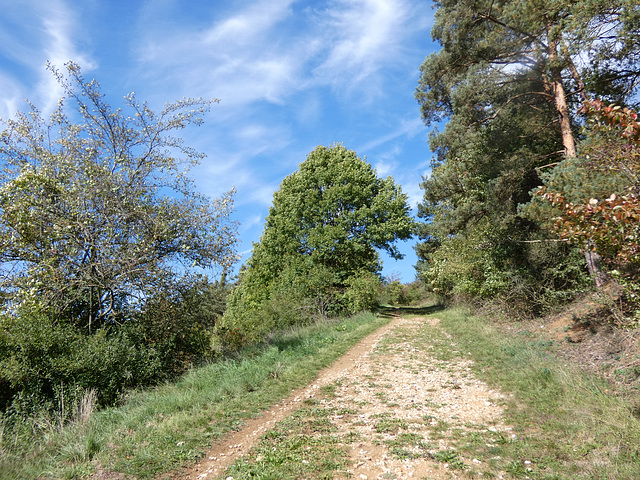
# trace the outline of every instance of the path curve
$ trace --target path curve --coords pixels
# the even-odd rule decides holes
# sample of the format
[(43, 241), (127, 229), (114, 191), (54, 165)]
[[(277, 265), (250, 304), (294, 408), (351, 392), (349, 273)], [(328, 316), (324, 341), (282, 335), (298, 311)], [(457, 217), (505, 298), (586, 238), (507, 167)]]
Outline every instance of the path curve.
[(204, 459), (190, 469), (188, 473), (181, 478), (185, 480), (194, 480), (213, 479), (220, 475), (233, 461), (249, 452), (261, 436), (279, 421), (285, 418), (299, 408), (305, 399), (313, 398), (321, 387), (329, 384), (348, 373), (349, 370), (354, 368), (356, 360), (366, 355), (374, 349), (380, 340), (396, 327), (402, 324), (405, 320), (395, 316), (392, 321), (367, 336), (350, 349), (330, 366), (320, 371), (316, 380), (307, 387), (295, 390), (284, 400), (263, 413), (260, 417), (248, 420), (242, 429), (227, 436), (213, 446), (205, 455)]

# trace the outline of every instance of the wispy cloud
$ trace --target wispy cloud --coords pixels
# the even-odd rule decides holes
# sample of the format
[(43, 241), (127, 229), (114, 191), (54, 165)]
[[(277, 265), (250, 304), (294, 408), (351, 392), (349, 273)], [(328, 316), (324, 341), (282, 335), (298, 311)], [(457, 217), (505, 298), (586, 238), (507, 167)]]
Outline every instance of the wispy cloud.
[(416, 118), (406, 119), (399, 121), (399, 127), (385, 135), (376, 138), (359, 147), (359, 151), (368, 151), (381, 146), (389, 142), (402, 137), (412, 138), (417, 134), (424, 130), (424, 126), (421, 120), (416, 116)]
[(13, 78), (7, 75), (0, 73), (0, 90), (3, 94), (0, 98), (0, 118), (6, 119), (12, 116), (15, 112), (19, 110), (22, 105), (19, 104), (25, 99), (23, 98), (24, 91), (21, 85)]
[[(96, 68), (96, 63), (86, 54), (79, 50), (75, 42), (76, 25), (77, 21), (73, 11), (62, 0), (49, 0), (39, 11), (39, 17), (44, 35), (42, 40), (47, 61), (60, 69), (67, 62), (71, 60), (81, 65), (85, 72)], [(39, 83), (39, 96), (43, 99), (46, 111), (52, 111), (62, 93), (61, 88), (50, 72), (44, 72)]]
[(407, 18), (407, 8), (402, 0), (341, 0), (332, 2), (322, 15), (320, 23), (321, 29), (327, 32), (326, 36), (330, 47), (326, 57), (314, 70), (315, 76), (337, 88), (346, 87), (350, 89), (357, 87), (377, 73), (384, 65), (398, 55)]
[(139, 59), (149, 77), (157, 78), (177, 84), (181, 89), (200, 92), (203, 96), (215, 96), (224, 99), (224, 105), (232, 108), (258, 100), (278, 103), (295, 82), (295, 74), (297, 67), (289, 45), (278, 44), (276, 28), (291, 16), (291, 0), (263, 0), (251, 3), (248, 7), (233, 12), (227, 16), (211, 18), (207, 27), (194, 31), (192, 25), (174, 25), (171, 32), (154, 28), (154, 23), (148, 17), (140, 21), (149, 26), (143, 34), (142, 47), (139, 51)]
[[(45, 70), (45, 63), (49, 61), (60, 68), (67, 61), (72, 60), (82, 65), (86, 71), (96, 67), (90, 55), (79, 48), (77, 40), (79, 29), (77, 19), (72, 8), (62, 0), (51, 0), (44, 2), (31, 0), (22, 2), (3, 2), (2, 10), (11, 29), (0, 36), (3, 51), (30, 76), (36, 77), (35, 99), (30, 95), (30, 99), (37, 103), (44, 112), (52, 111), (62, 93), (60, 87), (51, 73)], [(11, 90), (14, 98), (30, 91), (27, 86), (13, 82)], [(15, 113), (15, 107), (21, 110), (24, 106), (10, 100), (4, 100), (6, 110), (14, 109), (10, 114)]]
[(140, 20), (142, 36), (139, 60), (148, 77), (170, 81), (189, 91), (220, 98), (231, 107), (262, 100), (279, 105), (297, 92), (324, 85), (339, 91), (352, 93), (367, 80), (367, 96), (381, 94), (373, 87), (381, 83), (372, 80), (386, 65), (395, 64), (402, 53), (403, 40), (410, 29), (410, 10), (405, 0), (331, 0), (322, 6), (307, 9), (302, 13), (293, 11), (297, 2), (290, 0), (262, 0), (248, 3), (240, 2), (238, 8), (222, 17), (211, 17), (208, 26), (194, 30), (192, 25), (173, 25), (170, 32), (160, 23), (153, 21), (153, 11)]

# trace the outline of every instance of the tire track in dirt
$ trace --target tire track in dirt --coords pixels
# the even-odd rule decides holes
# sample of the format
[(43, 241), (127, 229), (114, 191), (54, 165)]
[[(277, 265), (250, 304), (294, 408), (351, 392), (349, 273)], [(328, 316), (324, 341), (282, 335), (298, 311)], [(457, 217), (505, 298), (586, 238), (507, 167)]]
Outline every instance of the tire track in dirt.
[[(501, 423), (502, 409), (496, 404), (502, 396), (474, 378), (470, 371), (470, 362), (461, 358), (443, 362), (429, 355), (429, 344), (418, 351), (410, 336), (427, 323), (436, 326), (439, 320), (432, 318), (407, 318), (394, 317), (392, 321), (366, 337), (333, 364), (320, 372), (317, 379), (307, 387), (297, 390), (257, 418), (249, 420), (242, 429), (223, 438), (208, 451), (203, 459), (179, 478), (183, 480), (211, 480), (219, 477), (235, 460), (248, 453), (266, 432), (302, 406), (303, 401), (320, 396), (319, 404), (327, 408), (348, 405), (358, 410), (358, 415), (334, 417), (331, 421), (346, 435), (357, 433), (362, 441), (347, 445), (352, 466), (349, 470), (351, 478), (363, 480), (378, 478), (429, 478), (434, 480), (456, 478), (462, 473), (450, 468), (449, 464), (433, 461), (433, 453), (453, 448), (447, 434), (433, 439), (431, 428), (440, 421), (459, 430), (487, 428), (494, 432), (500, 431), (509, 434), (511, 430)], [(385, 444), (385, 436), (376, 431), (374, 425), (381, 416), (393, 418), (410, 426), (412, 433), (422, 435), (432, 450), (429, 454), (409, 459), (393, 458)], [(328, 399), (319, 393), (322, 386), (337, 384), (334, 397)], [(383, 348), (378, 348), (382, 340), (391, 336), (395, 339)], [(470, 462), (481, 462), (476, 459), (466, 459)], [(496, 478), (504, 478), (501, 471)]]

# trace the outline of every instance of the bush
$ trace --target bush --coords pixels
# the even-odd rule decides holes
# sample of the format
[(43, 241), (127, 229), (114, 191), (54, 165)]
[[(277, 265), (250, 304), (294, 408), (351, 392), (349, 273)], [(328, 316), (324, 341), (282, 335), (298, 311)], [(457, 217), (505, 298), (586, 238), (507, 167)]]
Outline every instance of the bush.
[(69, 320), (57, 318), (47, 311), (23, 305), (14, 316), (6, 314), (0, 317), (0, 408), (25, 415), (40, 409), (61, 410), (61, 405), (71, 405), (88, 391), (95, 390), (99, 406), (114, 404), (125, 390), (148, 385), (173, 377), (209, 354), (209, 337), (215, 321), (222, 313), (220, 309), (226, 287), (199, 277), (190, 280), (175, 290), (175, 294), (148, 299), (146, 312), (134, 312), (127, 318), (120, 318), (120, 323), (103, 324), (90, 334)]
[(459, 236), (446, 239), (430, 257), (428, 267), (421, 273), (422, 279), (428, 289), (438, 295), (445, 303), (453, 297), (472, 299), (474, 303), (496, 301), (515, 306), (524, 314), (539, 314), (549, 309), (567, 302), (584, 292), (590, 282), (581, 252), (565, 243), (541, 240), (521, 241), (500, 236), (489, 229), (480, 230), (467, 237)]
[(353, 314), (372, 309), (376, 304), (377, 295), (380, 284), (379, 276), (366, 272), (359, 275), (349, 277), (346, 281), (346, 288), (342, 296), (345, 313)]
[(400, 300), (403, 294), (404, 286), (400, 281), (396, 280), (389, 281), (385, 279), (379, 288), (378, 303), (383, 304), (387, 304), (396, 305), (400, 304)]
[(295, 325), (302, 325), (315, 318), (332, 315), (340, 311), (340, 297), (337, 292), (336, 275), (329, 269), (321, 265), (312, 265), (303, 258), (287, 260), (278, 276), (266, 283), (258, 271), (258, 267), (244, 270), (238, 283), (229, 295), (228, 307), (215, 329), (213, 342), (215, 351), (230, 349), (235, 342), (230, 345), (224, 343), (229, 331), (240, 330), (249, 343), (258, 342), (271, 332)]
[(380, 287), (378, 297), (378, 303), (382, 304), (401, 305), (411, 305), (416, 303), (425, 297), (426, 291), (423, 284), (420, 280), (416, 280), (408, 284), (403, 284), (397, 280), (386, 280)]
[(139, 325), (129, 324), (119, 328), (106, 327), (91, 336), (78, 332), (73, 325), (54, 320), (42, 313), (31, 313), (15, 317), (5, 316), (0, 319), (0, 380), (9, 387), (4, 393), (1, 408), (27, 414), (41, 408), (56, 409), (65, 404), (70, 405), (86, 391), (95, 389), (100, 405), (113, 404), (124, 389), (163, 378), (162, 361), (162, 352), (151, 345), (137, 344), (140, 334)]

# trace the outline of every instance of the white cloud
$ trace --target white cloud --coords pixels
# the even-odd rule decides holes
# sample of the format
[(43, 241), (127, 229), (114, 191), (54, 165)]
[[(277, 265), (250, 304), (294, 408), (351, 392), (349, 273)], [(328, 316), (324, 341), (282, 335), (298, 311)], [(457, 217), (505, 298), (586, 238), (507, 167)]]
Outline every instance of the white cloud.
[(24, 93), (21, 85), (11, 77), (0, 72), (0, 90), (2, 97), (0, 97), (0, 118), (7, 119), (13, 116), (16, 112), (22, 108), (24, 99)]
[(257, 226), (261, 226), (266, 218), (261, 215), (253, 215), (245, 219), (242, 223), (241, 228), (242, 231), (246, 231), (251, 229)]
[(389, 150), (378, 155), (376, 155), (376, 159), (374, 165), (378, 176), (384, 178), (388, 176), (393, 174), (398, 165), (397, 157), (402, 153), (402, 149), (397, 145), (395, 145)]
[(266, 152), (273, 154), (286, 148), (291, 142), (291, 134), (289, 130), (286, 126), (277, 124), (272, 126), (258, 123), (252, 123), (244, 125), (240, 125), (232, 131), (233, 139), (240, 147), (244, 158), (254, 158)]
[[(345, 87), (351, 89), (360, 85), (378, 72), (387, 62), (396, 60), (400, 52), (401, 41), (404, 35), (408, 11), (403, 0), (341, 0), (332, 2), (329, 8), (323, 12), (321, 26), (330, 41), (330, 47), (326, 59), (313, 71), (317, 77), (337, 88)], [(372, 85), (368, 84), (367, 88), (371, 89)]]
[(273, 202), (273, 198), (274, 194), (279, 188), (282, 179), (278, 179), (268, 183), (259, 184), (257, 181), (255, 186), (249, 194), (248, 197), (253, 203), (265, 206), (271, 206)]
[(296, 57), (291, 50), (291, 45), (278, 43), (278, 27), (293, 15), (290, 8), (292, 0), (265, 0), (252, 3), (249, 7), (235, 12), (225, 18), (212, 18), (208, 28), (194, 30), (192, 26), (175, 24), (169, 32), (154, 28), (154, 22), (144, 19), (144, 25), (150, 25), (144, 34), (143, 45), (139, 53), (140, 60), (150, 77), (168, 80), (191, 92), (196, 91), (200, 95), (223, 98), (223, 107), (228, 106), (232, 108), (258, 100), (264, 100), (278, 104), (291, 89), (296, 80)]
[(420, 187), (421, 179), (417, 178), (418, 182), (415, 182), (416, 178), (411, 178), (411, 181), (407, 182), (400, 182), (403, 192), (408, 195), (408, 200), (409, 204), (413, 209), (417, 208), (418, 204), (422, 202), (424, 195), (424, 191)]
[(412, 138), (417, 134), (424, 131), (424, 126), (422, 122), (419, 118), (413, 118), (399, 121), (399, 127), (385, 135), (370, 141), (358, 148), (358, 151), (366, 152), (372, 150), (401, 137), (405, 137)]
[(405, 0), (329, 0), (321, 6), (294, 13), (297, 1), (289, 0), (262, 0), (255, 2), (242, 2), (230, 13), (216, 11), (206, 27), (195, 28), (191, 25), (174, 22), (168, 30), (165, 22), (154, 21), (157, 9), (148, 9), (148, 16), (140, 20), (142, 35), (139, 57), (141, 69), (149, 79), (176, 84), (179, 89), (200, 95), (221, 98), (224, 106), (232, 108), (260, 100), (281, 105), (295, 93), (320, 86), (330, 86), (341, 93), (353, 93), (366, 82), (366, 87), (359, 90), (370, 98), (382, 93), (379, 77), (386, 66), (395, 65), (403, 54), (403, 42), (418, 26), (411, 23), (410, 7)]
[[(61, 68), (65, 62), (72, 60), (79, 64), (86, 70), (95, 68), (95, 62), (77, 46), (76, 38), (79, 30), (79, 24), (73, 10), (62, 0), (50, 0), (46, 2), (37, 1), (13, 2), (9, 5), (1, 5), (8, 32), (0, 35), (3, 51), (7, 52), (13, 63), (38, 79), (34, 95), (29, 94), (30, 99), (46, 114), (54, 109), (62, 91), (51, 72), (45, 69), (46, 60)], [(17, 104), (3, 91), (5, 97), (2, 101), (6, 109), (22, 109), (24, 105)], [(11, 90), (15, 96), (16, 92), (28, 91), (28, 85), (19, 84), (14, 80)]]
[(291, 7), (293, 0), (264, 0), (251, 3), (246, 10), (241, 11), (226, 19), (216, 23), (204, 33), (202, 39), (204, 44), (213, 47), (222, 47), (235, 49), (239, 47), (243, 49), (249, 46), (253, 46), (267, 33), (282, 20), (292, 14)]

